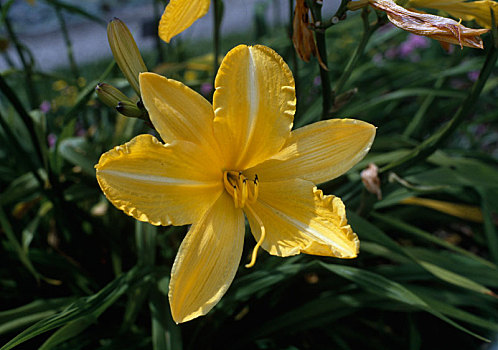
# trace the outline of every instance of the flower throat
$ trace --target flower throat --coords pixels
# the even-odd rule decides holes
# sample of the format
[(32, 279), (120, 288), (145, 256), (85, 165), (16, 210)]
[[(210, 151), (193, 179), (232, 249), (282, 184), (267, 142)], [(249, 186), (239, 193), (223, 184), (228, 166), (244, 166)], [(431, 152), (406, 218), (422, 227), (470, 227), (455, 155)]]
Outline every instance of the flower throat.
[(223, 177), (224, 185), (227, 192), (233, 197), (234, 203), (236, 208), (244, 208), (246, 203), (254, 203), (258, 196), (258, 179), (257, 174), (253, 180), (249, 180), (239, 171), (225, 171)]
[(256, 202), (258, 196), (259, 186), (259, 181), (256, 174), (254, 180), (248, 180), (241, 171), (225, 171), (223, 175), (223, 180), (226, 191), (232, 196), (236, 208), (244, 208), (252, 214), (260, 227), (261, 236), (253, 250), (250, 263), (245, 265), (248, 268), (253, 267), (256, 261), (257, 252), (264, 240), (266, 235), (265, 232), (265, 228), (261, 220), (251, 207), (245, 205)]

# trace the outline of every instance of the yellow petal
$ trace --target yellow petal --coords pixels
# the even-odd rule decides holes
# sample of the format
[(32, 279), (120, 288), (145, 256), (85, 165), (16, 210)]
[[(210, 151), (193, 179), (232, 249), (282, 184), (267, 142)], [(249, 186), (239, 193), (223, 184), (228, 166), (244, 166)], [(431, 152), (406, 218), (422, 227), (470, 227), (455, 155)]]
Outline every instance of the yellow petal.
[(244, 169), (262, 162), (280, 150), (289, 135), (292, 125), (295, 108), (295, 94), (294, 81), (291, 72), (286, 64), (276, 52), (264, 46), (248, 46), (240, 45), (230, 51), (223, 60), (216, 77), (214, 99), (213, 103), (215, 112), (214, 131), (219, 144), (224, 154), (228, 170)]
[(178, 34), (192, 25), (194, 21), (205, 15), (208, 12), (210, 4), (210, 0), (170, 0), (169, 4), (166, 7), (159, 24), (159, 30), (158, 30), (160, 38), (168, 43), (170, 42), (171, 38)]
[(332, 119), (319, 122), (294, 130), (283, 149), (271, 159), (244, 172), (248, 178), (252, 178), (256, 173), (261, 181), (277, 181), (295, 178), (301, 178), (316, 183), (320, 183), (337, 177), (346, 172), (366, 155), (370, 148), (374, 139), (376, 130), (374, 126), (368, 123), (351, 119)]
[(191, 228), (181, 245), (172, 269), (169, 290), (169, 299), (173, 318), (177, 323), (185, 322), (209, 312), (218, 302), (227, 290), (235, 275), (241, 258), (245, 231), (243, 211), (234, 207), (233, 200), (227, 193), (223, 193), (209, 211), (197, 222)]
[(464, 2), (464, 0), (455, 0), (451, 1), (445, 0), (443, 1), (439, 0), (411, 0), (407, 6), (427, 8), (442, 10), (446, 12), (455, 18), (460, 18), (464, 20), (475, 20), (480, 25), (486, 28), (491, 28), (492, 25), (490, 8), (492, 8), (495, 16), (495, 19), (498, 23), (498, 4), (496, 1), (484, 0), (469, 2)]
[(483, 48), (482, 40), (479, 36), (489, 31), (486, 29), (474, 29), (468, 28), (451, 19), (424, 13), (421, 13), (408, 10), (398, 5), (392, 0), (370, 0), (370, 5), (379, 10), (386, 12), (389, 20), (396, 26), (402, 29), (413, 33), (419, 35), (427, 36), (440, 41), (476, 48)]
[(207, 154), (203, 154), (203, 149), (195, 144), (184, 141), (177, 141), (171, 144), (164, 145), (150, 135), (139, 135), (126, 144), (117, 147), (103, 154), (96, 166), (98, 182), (106, 196), (115, 206), (136, 219), (156, 225), (180, 225), (189, 224), (199, 219), (210, 207), (223, 190), (221, 166)]
[(424, 198), (413, 197), (409, 197), (402, 200), (400, 203), (405, 204), (422, 206), (440, 211), (441, 212), (461, 218), (465, 220), (468, 220), (476, 222), (483, 222), (483, 217), (481, 209), (478, 207), (470, 205), (460, 204), (442, 201)]
[(214, 138), (212, 124), (214, 116), (212, 106), (206, 99), (196, 92), (180, 82), (152, 73), (144, 73), (140, 75), (140, 81), (141, 93), (144, 105), (149, 113), (150, 118), (154, 126), (165, 142), (170, 142), (176, 140), (184, 140), (200, 144), (214, 149), (218, 146)]
[(356, 258), (359, 248), (359, 241), (356, 235), (347, 223), (345, 208), (340, 198), (332, 196), (323, 196), (322, 190), (317, 190), (311, 182), (298, 179), (266, 183), (261, 181), (258, 200), (249, 207), (253, 210), (246, 210), (246, 215), (250, 224), (252, 233), (258, 242), (261, 235), (260, 226), (252, 212), (259, 216), (266, 230), (266, 237), (261, 246), (272, 255), (289, 256), (302, 253), (343, 258)]

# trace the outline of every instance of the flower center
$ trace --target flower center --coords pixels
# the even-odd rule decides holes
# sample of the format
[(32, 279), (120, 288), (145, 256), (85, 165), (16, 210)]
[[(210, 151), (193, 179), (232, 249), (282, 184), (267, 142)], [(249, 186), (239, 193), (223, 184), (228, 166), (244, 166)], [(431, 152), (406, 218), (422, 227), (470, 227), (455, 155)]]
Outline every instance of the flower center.
[(254, 203), (258, 196), (258, 179), (257, 174), (253, 180), (249, 180), (245, 177), (241, 171), (225, 171), (223, 175), (223, 179), (225, 188), (228, 193), (233, 197), (235, 206), (237, 208), (244, 208), (246, 203)]

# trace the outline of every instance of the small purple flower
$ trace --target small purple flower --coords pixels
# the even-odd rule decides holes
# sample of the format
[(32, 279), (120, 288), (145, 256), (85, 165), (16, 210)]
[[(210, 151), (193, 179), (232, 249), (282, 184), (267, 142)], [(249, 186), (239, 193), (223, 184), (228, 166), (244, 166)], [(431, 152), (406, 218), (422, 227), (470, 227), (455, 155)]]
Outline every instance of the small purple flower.
[(47, 113), (51, 110), (51, 105), (49, 101), (45, 100), (40, 104), (39, 108), (41, 112), (46, 114)]
[(320, 76), (316, 76), (313, 81), (313, 85), (317, 87), (321, 85), (321, 78)]
[(200, 91), (202, 95), (207, 96), (209, 96), (211, 93), (213, 89), (212, 84), (208, 83), (203, 83), (200, 87)]
[(400, 57), (405, 58), (409, 58), (415, 50), (421, 48), (419, 49), (427, 48), (430, 44), (429, 39), (425, 37), (412, 34), (409, 34), (408, 38), (402, 43), (400, 45), (399, 49), (399, 53)]
[(479, 70), (475, 70), (475, 71), (468, 72), (467, 76), (469, 80), (473, 82), (477, 81), (478, 77), (479, 79), (480, 72)]
[(57, 136), (53, 133), (49, 133), (47, 136), (47, 141), (49, 148), (53, 148), (55, 145), (57, 140)]

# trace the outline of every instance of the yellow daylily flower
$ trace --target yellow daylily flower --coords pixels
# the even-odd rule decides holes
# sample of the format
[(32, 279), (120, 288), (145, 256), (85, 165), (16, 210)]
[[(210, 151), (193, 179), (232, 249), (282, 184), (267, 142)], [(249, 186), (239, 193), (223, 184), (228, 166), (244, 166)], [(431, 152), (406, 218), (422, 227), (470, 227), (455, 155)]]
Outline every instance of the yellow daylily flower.
[(481, 26), (487, 28), (492, 28), (491, 8), (493, 10), (496, 22), (498, 23), (498, 2), (490, 0), (483, 0), (468, 2), (461, 0), (410, 0), (406, 6), (442, 10), (454, 17), (469, 21), (474, 20)]
[(161, 39), (168, 43), (169, 43), (172, 38), (189, 27), (198, 19), (204, 16), (208, 12), (210, 4), (210, 0), (170, 0), (165, 9), (160, 21), (158, 33)]
[(444, 42), (455, 44), (459, 44), (463, 49), (463, 46), (474, 48), (483, 48), (483, 44), (480, 35), (486, 33), (489, 29), (472, 29), (464, 26), (454, 20), (430, 14), (411, 11), (398, 5), (392, 0), (368, 0), (369, 4), (376, 9), (384, 11), (391, 23), (400, 28), (418, 35), (426, 36)]
[(344, 205), (339, 197), (323, 195), (314, 185), (339, 176), (348, 170), (368, 153), (375, 135), (375, 127), (365, 122), (349, 119), (337, 119), (322, 121), (291, 131), (296, 105), (294, 80), (290, 69), (278, 54), (265, 46), (240, 45), (230, 51), (222, 61), (215, 82), (213, 106), (199, 94), (177, 81), (151, 73), (141, 73), (140, 80), (142, 99), (154, 126), (165, 143), (161, 143), (151, 135), (139, 135), (129, 142), (102, 155), (96, 167), (98, 181), (107, 198), (118, 208), (137, 219), (156, 225), (192, 225), (180, 247), (171, 272), (169, 298), (173, 319), (177, 322), (184, 322), (205, 314), (216, 305), (231, 284), (241, 259), (245, 230), (244, 213), (257, 242), (248, 268), (254, 264), (258, 248), (262, 247), (271, 254), (284, 257), (304, 253), (343, 258), (356, 258), (360, 241), (347, 223)]

